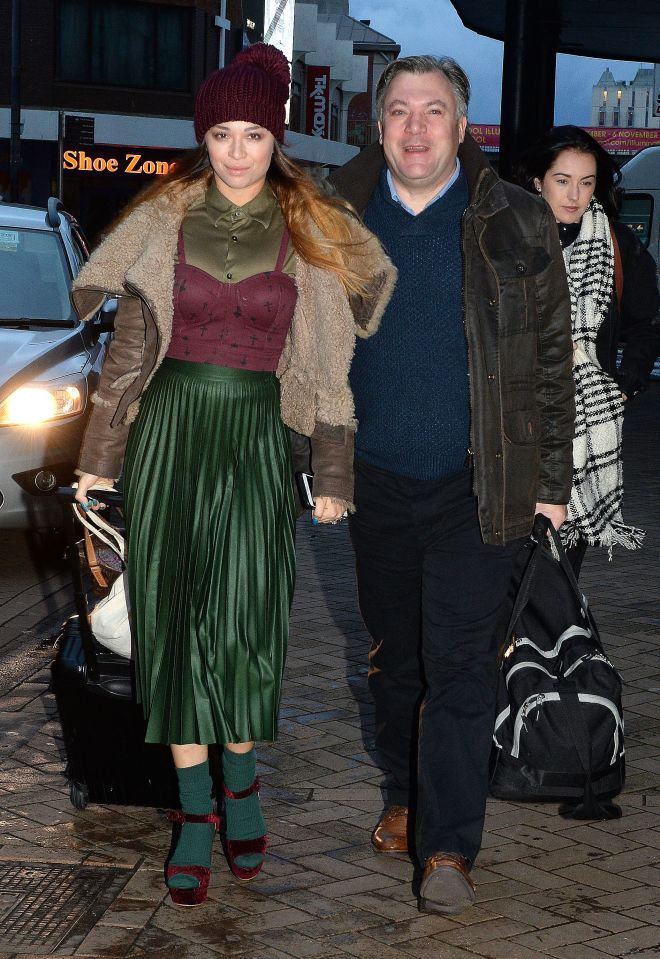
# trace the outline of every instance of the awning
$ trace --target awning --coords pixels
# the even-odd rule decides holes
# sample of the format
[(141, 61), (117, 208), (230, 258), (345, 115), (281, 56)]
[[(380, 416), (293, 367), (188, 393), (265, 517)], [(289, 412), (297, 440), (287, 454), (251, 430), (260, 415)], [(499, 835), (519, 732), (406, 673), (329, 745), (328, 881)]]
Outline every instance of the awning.
[[(657, 0), (596, 0), (552, 0), (552, 4), (534, 0), (534, 11), (539, 20), (546, 22), (551, 30), (558, 29), (558, 52), (567, 54), (648, 62), (660, 62), (660, 5)], [(506, 0), (451, 0), (465, 26), (477, 33), (504, 41), (505, 29)]]

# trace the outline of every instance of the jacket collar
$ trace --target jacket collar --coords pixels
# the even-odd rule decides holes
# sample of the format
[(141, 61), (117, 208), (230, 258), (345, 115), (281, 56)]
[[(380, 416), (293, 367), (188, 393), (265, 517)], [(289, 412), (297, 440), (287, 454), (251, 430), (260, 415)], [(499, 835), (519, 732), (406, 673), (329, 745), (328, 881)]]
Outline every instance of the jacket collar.
[(171, 328), (175, 253), (180, 224), (191, 205), (203, 199), (207, 185), (206, 179), (192, 183), (180, 184), (139, 206), (117, 226), (97, 248), (91, 258), (78, 275), (73, 285), (72, 300), (81, 319), (88, 319), (100, 306), (106, 294), (120, 295), (138, 290), (154, 312), (161, 316), (166, 330)]
[[(350, 202), (362, 216), (378, 183), (380, 174), (385, 161), (381, 144), (372, 144), (364, 149), (353, 159), (330, 175), (329, 180), (338, 194)], [(467, 181), (471, 205), (478, 204), (481, 208), (478, 212), (484, 216), (489, 216), (508, 204), (500, 179), (492, 169), (485, 156), (468, 131), (464, 141), (459, 147), (458, 156)]]
[[(172, 296), (177, 240), (181, 222), (192, 205), (203, 202), (209, 181), (199, 180), (190, 184), (180, 184), (139, 206), (115, 228), (97, 248), (74, 282), (72, 300), (81, 319), (89, 319), (100, 307), (106, 294), (121, 296), (127, 292), (139, 294), (148, 305), (165, 341), (169, 342), (173, 316)], [(375, 331), (395, 284), (396, 272), (377, 239), (356, 219), (349, 215), (351, 242), (348, 248), (349, 256), (358, 272), (372, 274), (378, 304), (362, 308), (354, 296), (354, 313), (358, 334), (366, 336)], [(311, 267), (298, 257), (296, 267), (297, 279), (309, 275), (309, 289), (320, 283), (326, 271)], [(313, 221), (308, 222), (308, 231), (320, 238), (322, 233)], [(368, 271), (364, 269), (365, 256), (369, 265)]]

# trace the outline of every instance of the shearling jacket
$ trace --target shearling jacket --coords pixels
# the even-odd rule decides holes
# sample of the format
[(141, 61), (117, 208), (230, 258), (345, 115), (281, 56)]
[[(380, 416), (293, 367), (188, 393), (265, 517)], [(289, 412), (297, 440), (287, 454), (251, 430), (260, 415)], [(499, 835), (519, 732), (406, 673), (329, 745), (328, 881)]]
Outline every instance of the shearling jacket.
[[(121, 470), (129, 426), (138, 413), (140, 399), (167, 352), (172, 333), (175, 254), (180, 225), (190, 206), (203, 196), (207, 183), (205, 178), (189, 185), (174, 184), (170, 190), (138, 206), (98, 247), (75, 281), (72, 296), (74, 307), (84, 321), (94, 316), (107, 295), (119, 297), (114, 333), (103, 368), (79, 457), (79, 471), (116, 478)], [(360, 272), (373, 276), (373, 297), (348, 299), (337, 274), (314, 267), (297, 257), (295, 274), (299, 297), (277, 371), (281, 388), (281, 413), (284, 423), (297, 433), (312, 437), (312, 465), (315, 474), (314, 495), (331, 496), (352, 505), (352, 451), (355, 426), (353, 400), (348, 378), (356, 336), (369, 336), (375, 331), (394, 287), (396, 272), (375, 237), (355, 219), (350, 219), (353, 244), (349, 253), (356, 263), (361, 259)]]
[[(473, 478), (482, 537), (487, 544), (504, 544), (528, 534), (532, 528), (536, 502), (567, 505), (572, 487), (572, 443), (574, 431), (574, 401), (570, 301), (557, 230), (544, 201), (498, 178), (468, 133), (458, 152), (471, 197), (463, 218), (462, 230), (464, 323), (468, 348)], [(334, 189), (363, 213), (376, 187), (385, 160), (381, 146), (373, 145), (329, 177)]]

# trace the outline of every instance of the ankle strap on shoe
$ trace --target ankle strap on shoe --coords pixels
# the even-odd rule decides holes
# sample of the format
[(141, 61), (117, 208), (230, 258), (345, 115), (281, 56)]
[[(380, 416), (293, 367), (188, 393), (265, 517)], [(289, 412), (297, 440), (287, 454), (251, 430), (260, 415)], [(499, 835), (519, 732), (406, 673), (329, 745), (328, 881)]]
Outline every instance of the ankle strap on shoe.
[(186, 823), (199, 824), (211, 824), (215, 826), (216, 831), (220, 831), (221, 821), (219, 816), (215, 814), (192, 814), (177, 810), (166, 810), (167, 819), (173, 822), (182, 824)]
[(259, 791), (260, 787), (260, 778), (257, 776), (251, 786), (244, 790), (236, 792), (229, 790), (223, 782), (223, 789), (224, 795), (228, 798), (238, 800), (243, 799)]

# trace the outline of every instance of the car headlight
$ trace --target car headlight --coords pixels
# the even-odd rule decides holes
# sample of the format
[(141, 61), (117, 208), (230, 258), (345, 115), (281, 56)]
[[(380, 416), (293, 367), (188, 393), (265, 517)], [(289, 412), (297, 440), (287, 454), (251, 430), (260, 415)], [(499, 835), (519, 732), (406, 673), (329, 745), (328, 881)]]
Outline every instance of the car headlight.
[(0, 426), (13, 426), (17, 425), (36, 426), (50, 421), (75, 415), (84, 409), (86, 400), (86, 388), (84, 380), (63, 380), (43, 384), (35, 383), (20, 387), (9, 395), (0, 405)]

